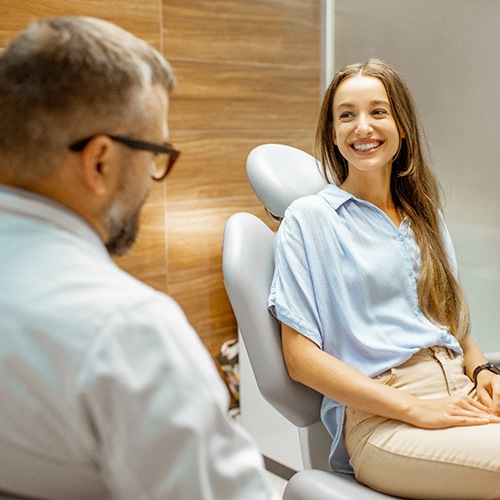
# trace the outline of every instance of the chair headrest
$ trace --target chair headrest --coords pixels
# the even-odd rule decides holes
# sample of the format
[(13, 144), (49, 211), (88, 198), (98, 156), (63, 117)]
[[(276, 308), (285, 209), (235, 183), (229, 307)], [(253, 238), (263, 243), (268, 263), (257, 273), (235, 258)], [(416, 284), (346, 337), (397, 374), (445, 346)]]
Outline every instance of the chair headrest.
[(316, 194), (328, 184), (321, 173), (321, 166), (318, 160), (306, 152), (291, 146), (280, 144), (263, 144), (253, 149), (248, 156), (246, 165), (249, 182), (257, 196), (271, 214), (277, 218), (283, 218), (286, 208), (296, 199), (311, 194)]

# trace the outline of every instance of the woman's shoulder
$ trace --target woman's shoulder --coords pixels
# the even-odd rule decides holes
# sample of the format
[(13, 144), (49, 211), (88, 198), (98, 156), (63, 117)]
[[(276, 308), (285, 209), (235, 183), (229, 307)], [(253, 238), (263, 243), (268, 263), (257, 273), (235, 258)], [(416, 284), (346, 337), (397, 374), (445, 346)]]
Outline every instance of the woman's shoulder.
[(346, 200), (347, 193), (335, 185), (333, 184), (329, 184), (318, 193), (301, 197), (292, 202), (285, 213), (285, 217), (292, 214), (296, 217), (306, 216), (310, 214), (314, 214), (320, 212), (335, 210)]

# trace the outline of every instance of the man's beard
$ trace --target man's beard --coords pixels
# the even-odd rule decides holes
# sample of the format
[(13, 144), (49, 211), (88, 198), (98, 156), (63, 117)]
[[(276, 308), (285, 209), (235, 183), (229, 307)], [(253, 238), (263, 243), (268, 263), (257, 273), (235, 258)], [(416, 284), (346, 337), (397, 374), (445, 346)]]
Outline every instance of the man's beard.
[(108, 226), (109, 241), (105, 245), (110, 255), (119, 256), (123, 255), (128, 251), (135, 241), (138, 233), (139, 225), (139, 219), (141, 206), (124, 220), (118, 220), (109, 213)]
[(140, 212), (149, 194), (149, 190), (143, 194), (142, 200), (138, 204), (132, 213), (128, 213), (130, 202), (130, 198), (136, 198), (134, 191), (135, 187), (134, 179), (131, 176), (130, 169), (127, 169), (121, 179), (115, 197), (104, 220), (104, 224), (108, 234), (108, 240), (105, 245), (110, 255), (116, 256), (120, 256), (126, 253), (131, 247), (135, 241), (139, 230), (139, 224)]

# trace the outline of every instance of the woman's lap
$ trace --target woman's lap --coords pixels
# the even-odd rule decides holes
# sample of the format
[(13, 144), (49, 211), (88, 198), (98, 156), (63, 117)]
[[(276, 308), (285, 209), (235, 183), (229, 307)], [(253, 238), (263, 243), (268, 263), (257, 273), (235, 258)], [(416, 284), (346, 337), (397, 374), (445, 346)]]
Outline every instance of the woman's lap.
[[(379, 491), (406, 498), (429, 499), (500, 500), (500, 424), (430, 430), (417, 428), (407, 424), (347, 408), (344, 430), (344, 439), (358, 480)], [(433, 349), (420, 353), (402, 366), (382, 375), (381, 382), (411, 393), (418, 397), (443, 397), (447, 395), (465, 393), (474, 395), (471, 382), (460, 367), (460, 360), (452, 357), (445, 349)]]

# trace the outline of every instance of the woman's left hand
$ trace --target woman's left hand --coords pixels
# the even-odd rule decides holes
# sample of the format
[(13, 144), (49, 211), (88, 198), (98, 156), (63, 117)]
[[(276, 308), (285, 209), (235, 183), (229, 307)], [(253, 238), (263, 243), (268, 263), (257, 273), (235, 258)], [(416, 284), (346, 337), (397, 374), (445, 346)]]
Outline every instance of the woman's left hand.
[[(500, 417), (500, 375), (497, 375), (486, 369), (482, 369), (477, 376), (477, 394), (478, 400), (494, 414)], [(475, 367), (486, 363), (486, 358), (472, 338), (470, 337), (462, 343), (466, 372), (472, 381)]]
[(497, 375), (485, 369), (480, 372), (477, 376), (477, 395), (480, 402), (486, 406), (496, 415), (500, 416), (500, 375)]

